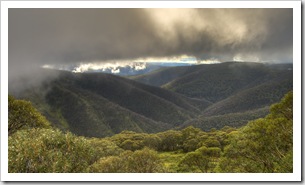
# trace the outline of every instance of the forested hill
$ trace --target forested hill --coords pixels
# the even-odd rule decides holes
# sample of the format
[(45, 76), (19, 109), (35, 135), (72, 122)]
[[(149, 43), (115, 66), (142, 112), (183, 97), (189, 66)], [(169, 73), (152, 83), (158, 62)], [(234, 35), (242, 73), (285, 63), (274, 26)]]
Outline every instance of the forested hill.
[(268, 116), (249, 122), (244, 126), (238, 129), (226, 126), (220, 130), (213, 130), (208, 133), (193, 127), (188, 127), (181, 130), (170, 130), (152, 134), (124, 131), (111, 137), (101, 138), (92, 138), (76, 136), (70, 132), (65, 133), (55, 128), (28, 102), (23, 100), (17, 100), (10, 96), (9, 100), (8, 125), (9, 130), (8, 145), (8, 173), (85, 173), (89, 172), (96, 173), (158, 173), (188, 172), (203, 173), (232, 173), (236, 172), (243, 173), (293, 173), (293, 95), (290, 91), (279, 103), (272, 105)]
[(240, 112), (252, 110), (266, 106), (279, 101), (282, 96), (290, 90), (292, 90), (293, 78), (292, 64), (267, 64), (248, 62), (224, 62), (226, 63), (200, 65), (184, 67), (167, 68), (144, 75), (137, 76), (132, 78), (137, 81), (144, 83), (161, 87), (184, 95), (193, 98), (204, 99), (214, 103), (214, 104), (204, 111), (205, 116), (223, 115), (223, 114)]
[[(226, 62), (228, 63), (167, 68), (143, 76), (128, 78), (121, 77), (109, 74), (97, 73), (74, 73), (59, 71), (46, 70), (47, 74), (55, 72), (58, 77), (39, 86), (20, 93), (17, 98), (28, 100), (54, 125), (64, 131), (68, 130), (78, 135), (100, 137), (110, 136), (125, 130), (151, 133), (163, 131), (170, 129), (177, 129), (192, 125), (208, 131), (212, 128), (220, 129), (225, 126), (239, 127), (245, 125), (248, 121), (262, 117), (268, 114), (269, 106), (279, 101), (288, 91), (292, 90), (292, 64), (286, 64), (268, 65), (256, 63), (246, 63)], [(146, 82), (157, 82), (161, 87), (154, 86), (140, 82), (144, 79), (150, 79)]]
[(128, 130), (140, 132), (157, 132), (173, 128), (192, 118), (196, 117), (200, 114), (202, 109), (211, 104), (208, 101), (191, 99), (171, 91), (139, 83), (132, 80), (109, 74), (97, 73), (79, 73), (61, 72), (58, 78), (35, 89), (30, 89), (22, 94), (23, 98), (29, 100), (54, 124), (58, 127), (64, 130), (69, 130), (79, 135), (100, 137), (109, 136), (124, 130)]

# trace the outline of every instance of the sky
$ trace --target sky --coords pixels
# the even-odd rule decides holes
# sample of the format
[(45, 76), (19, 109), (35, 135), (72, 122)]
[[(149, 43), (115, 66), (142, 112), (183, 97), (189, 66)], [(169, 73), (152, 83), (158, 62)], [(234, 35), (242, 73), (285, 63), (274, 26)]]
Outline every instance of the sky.
[(270, 8), (260, 9), (151, 9), (47, 9), (14, 9), (10, 8), (8, 12), (8, 68), (9, 80), (28, 74), (34, 74), (33, 69), (45, 65), (68, 65), (83, 64), (95, 62), (124, 61), (155, 60), (159, 58), (178, 58), (183, 55), (193, 57), (200, 61), (207, 61), (216, 60), (221, 62), (234, 60), (239, 61), (268, 62), (292, 62), (293, 58), (293, 9), (274, 9)]

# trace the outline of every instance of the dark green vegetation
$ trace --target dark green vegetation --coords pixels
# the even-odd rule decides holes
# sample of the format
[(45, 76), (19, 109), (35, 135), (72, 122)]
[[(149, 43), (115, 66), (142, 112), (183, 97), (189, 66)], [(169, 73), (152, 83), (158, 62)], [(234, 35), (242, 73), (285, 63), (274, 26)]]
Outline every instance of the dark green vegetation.
[(10, 110), (8, 120), (9, 118), (8, 130), (8, 134), (10, 135), (14, 133), (18, 130), (24, 128), (35, 128), (39, 127), (44, 128), (48, 128), (50, 127), (50, 123), (32, 106), (30, 102), (22, 100), (17, 100), (13, 97), (9, 95), (8, 100), (9, 104), (8, 109)]
[(57, 78), (18, 94), (18, 100), (9, 95), (9, 172), (120, 172), (138, 172), (142, 173), (153, 172), (194, 172), (203, 173), (226, 172), (292, 172), (292, 134), (292, 91), (292, 65), (288, 64), (267, 65), (255, 63), (237, 63), (230, 62), (222, 64), (167, 68), (130, 79), (108, 74), (96, 73), (89, 73), (77, 74), (68, 72), (45, 70), (48, 74)]
[[(259, 98), (259, 104), (267, 104), (282, 97), (282, 92), (285, 91), (284, 94), (292, 88), (292, 64), (278, 64), (270, 65), (258, 63), (249, 63), (245, 62), (241, 63), (235, 62), (225, 62), (227, 63), (203, 65), (181, 67), (167, 68), (144, 75), (133, 77), (133, 79), (151, 85), (163, 87), (172, 91), (180, 93), (190, 97), (203, 99), (202, 98), (215, 103), (235, 96), (245, 98), (249, 101), (252, 101), (247, 96), (258, 94), (252, 98)], [(263, 96), (259, 91), (263, 91), (266, 95)], [(269, 89), (276, 90), (276, 92), (271, 91)]]
[[(225, 126), (239, 127), (244, 125), (249, 121), (266, 116), (270, 105), (279, 101), (288, 91), (292, 90), (292, 64), (280, 64), (268, 65), (256, 63), (242, 63), (226, 62), (228, 63), (167, 68), (161, 69), (152, 73), (135, 77), (129, 79), (108, 74), (96, 73), (78, 74), (48, 70), (47, 73), (59, 73), (57, 80), (47, 82), (40, 86), (28, 90), (17, 97), (31, 101), (36, 108), (54, 125), (62, 131), (70, 131), (77, 135), (92, 137), (100, 137), (111, 136), (126, 130), (138, 132), (154, 133), (174, 129), (184, 128), (188, 126), (194, 126), (207, 131), (213, 128), (220, 129)], [(147, 85), (139, 82), (149, 83)]]
[(77, 74), (66, 72), (62, 72), (58, 78), (37, 88), (28, 90), (27, 92), (23, 93), (22, 97), (29, 100), (53, 123), (59, 128), (63, 130), (69, 130), (78, 135), (99, 137), (110, 136), (124, 130), (128, 130), (140, 132), (157, 132), (176, 127), (185, 121), (196, 117), (200, 112), (200, 107), (206, 107), (210, 104), (203, 100), (194, 100), (173, 92), (156, 87), (146, 85), (121, 77), (108, 74), (96, 73)]
[(214, 104), (203, 111), (205, 115), (216, 115), (237, 112), (241, 112), (247, 110), (251, 110), (267, 106), (280, 100), (281, 97), (290, 90), (292, 90), (292, 64), (278, 64), (270, 65), (258, 63), (245, 63), (227, 62), (225, 63), (184, 67), (168, 68), (144, 75), (134, 77), (132, 79), (145, 83), (162, 87), (189, 97), (208, 100)]
[(292, 157), (293, 152), (292, 148), (293, 122), (292, 92), (288, 92), (280, 102), (271, 106), (269, 114), (265, 117), (250, 122), (238, 129), (226, 126), (219, 130), (212, 129), (209, 133), (197, 128), (190, 126), (180, 130), (169, 130), (152, 134), (127, 131), (105, 138), (92, 138), (77, 136), (69, 132), (65, 133), (49, 125), (45, 118), (29, 103), (9, 97), (9, 126), (12, 131), (9, 136), (9, 172), (96, 172), (137, 172), (141, 173), (156, 172), (197, 172), (201, 173), (224, 172), (292, 172), (293, 168)]
[(229, 126), (233, 127), (238, 128), (245, 125), (250, 120), (255, 120), (255, 119), (263, 117), (268, 114), (269, 110), (269, 107), (265, 107), (257, 109), (243, 112), (231, 113), (226, 114), (222, 115), (208, 116), (202, 115), (195, 119), (187, 121), (178, 128), (184, 128), (189, 126), (193, 126), (199, 128), (203, 130), (209, 130), (217, 128), (222, 128), (225, 126)]
[(283, 98), (281, 102), (272, 106), (270, 110), (270, 114), (264, 118), (249, 122), (245, 127), (239, 129), (238, 132), (232, 134), (232, 138), (229, 145), (224, 149), (224, 156), (220, 161), (220, 165), (219, 167), (221, 172), (228, 172), (226, 171), (237, 172), (289, 172), (293, 171), (293, 112), (293, 96), (291, 91)]

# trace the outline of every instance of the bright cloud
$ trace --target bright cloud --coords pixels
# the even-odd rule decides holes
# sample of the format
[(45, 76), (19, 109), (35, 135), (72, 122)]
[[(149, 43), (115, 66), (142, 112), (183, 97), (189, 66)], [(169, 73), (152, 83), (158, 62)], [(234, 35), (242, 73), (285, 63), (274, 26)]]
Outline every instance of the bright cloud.
[(205, 60), (200, 60), (193, 56), (183, 55), (179, 56), (165, 57), (155, 57), (139, 58), (131, 60), (115, 60), (99, 61), (87, 62), (83, 62), (77, 65), (73, 64), (73, 66), (69, 64), (63, 65), (56, 65), (46, 64), (41, 66), (42, 68), (55, 69), (75, 72), (76, 73), (81, 73), (91, 71), (110, 71), (115, 74), (120, 72), (120, 68), (124, 68), (128, 67), (136, 71), (147, 69), (146, 68), (147, 63), (181, 63), (194, 65), (199, 64), (206, 64), (219, 63), (219, 61), (218, 60), (214, 58)]

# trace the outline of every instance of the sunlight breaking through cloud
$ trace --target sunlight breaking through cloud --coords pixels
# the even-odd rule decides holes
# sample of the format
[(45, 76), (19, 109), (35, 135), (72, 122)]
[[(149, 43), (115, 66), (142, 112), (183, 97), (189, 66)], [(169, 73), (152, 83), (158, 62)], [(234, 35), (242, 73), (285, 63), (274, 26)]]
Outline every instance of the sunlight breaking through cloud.
[(153, 64), (158, 65), (169, 63), (173, 63), (173, 66), (175, 66), (175, 63), (180, 64), (188, 64), (192, 65), (205, 64), (209, 64), (220, 63), (219, 59), (213, 58), (204, 60), (200, 60), (193, 56), (181, 55), (182, 56), (162, 57), (155, 57), (139, 58), (131, 60), (116, 60), (98, 61), (86, 62), (82, 62), (78, 64), (72, 64), (74, 65), (68, 64), (64, 65), (64, 64), (59, 65), (53, 64), (46, 64), (41, 66), (42, 68), (49, 69), (54, 69), (67, 71), (71, 71), (75, 73), (81, 73), (91, 71), (98, 71), (102, 72), (109, 71), (114, 74), (120, 73), (120, 68), (126, 68), (128, 67), (133, 70), (138, 71), (146, 69), (147, 64)]

